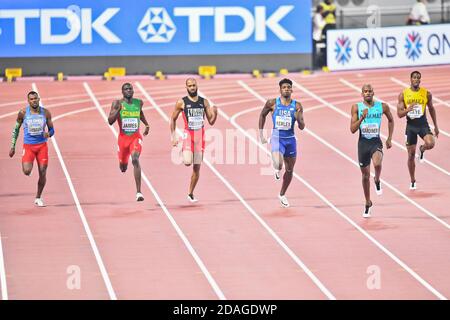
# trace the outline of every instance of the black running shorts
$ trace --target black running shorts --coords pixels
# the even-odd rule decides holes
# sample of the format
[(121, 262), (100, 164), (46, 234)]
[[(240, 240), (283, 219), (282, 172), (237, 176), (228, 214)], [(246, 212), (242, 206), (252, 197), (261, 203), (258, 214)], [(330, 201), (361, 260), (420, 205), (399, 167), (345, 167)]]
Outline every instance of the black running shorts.
[(416, 145), (417, 143), (417, 135), (418, 135), (422, 138), (428, 134), (432, 134), (432, 133), (428, 124), (428, 123), (425, 124), (420, 126), (416, 126), (408, 124), (407, 123), (405, 135), (406, 135), (406, 144), (407, 146)]
[(364, 138), (360, 138), (358, 142), (358, 158), (360, 167), (365, 167), (369, 165), (370, 165), (371, 160), (372, 156), (376, 151), (381, 151), (379, 152), (383, 153), (383, 149), (382, 151), (383, 145), (381, 139), (377, 138), (369, 139)]

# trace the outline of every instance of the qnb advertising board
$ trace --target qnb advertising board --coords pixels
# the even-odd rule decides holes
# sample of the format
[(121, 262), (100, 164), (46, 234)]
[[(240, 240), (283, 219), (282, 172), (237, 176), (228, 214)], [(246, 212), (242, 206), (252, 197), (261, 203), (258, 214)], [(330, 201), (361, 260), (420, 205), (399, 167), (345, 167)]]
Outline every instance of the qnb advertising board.
[(336, 30), (328, 31), (327, 36), (327, 62), (330, 70), (341, 70), (360, 69), (425, 65), (446, 64), (450, 63), (450, 24), (440, 24), (436, 25), (395, 27), (389, 28), (358, 29), (346, 30)]
[(0, 0), (0, 57), (78, 56), (181, 55), (247, 54), (312, 53), (311, 34), (310, 1), (298, 0), (273, 0), (269, 1), (247, 0), (169, 0), (165, 1), (69, 0), (50, 1), (10, 0)]

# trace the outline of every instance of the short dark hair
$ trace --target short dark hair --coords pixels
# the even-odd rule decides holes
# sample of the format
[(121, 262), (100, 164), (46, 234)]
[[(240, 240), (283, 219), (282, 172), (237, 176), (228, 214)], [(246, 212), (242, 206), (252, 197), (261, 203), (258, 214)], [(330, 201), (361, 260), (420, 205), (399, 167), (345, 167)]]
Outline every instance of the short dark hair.
[(285, 78), (283, 79), (279, 82), (279, 85), (280, 89), (282, 85), (286, 83), (290, 85), (291, 87), (293, 83), (292, 82), (290, 79)]
[(127, 82), (128, 83), (124, 83), (122, 86), (122, 91), (124, 88), (124, 87), (128, 85), (132, 87), (132, 84)]
[(34, 91), (30, 91), (27, 95), (27, 97), (28, 99), (30, 95), (32, 95), (39, 96), (37, 92)]
[(410, 78), (412, 78), (414, 74), (418, 74), (421, 78), (421, 73), (418, 71), (417, 70), (413, 71), (410, 75)]

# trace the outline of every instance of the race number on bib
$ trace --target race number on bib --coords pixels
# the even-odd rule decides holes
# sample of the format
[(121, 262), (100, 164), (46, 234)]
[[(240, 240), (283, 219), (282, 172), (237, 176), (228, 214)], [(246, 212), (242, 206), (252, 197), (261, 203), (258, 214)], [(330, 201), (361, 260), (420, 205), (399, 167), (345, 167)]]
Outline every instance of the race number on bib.
[(27, 126), (28, 124), (28, 131), (29, 135), (34, 136), (43, 134), (44, 128), (43, 121), (39, 119), (37, 120), (36, 119), (28, 121)]
[(276, 116), (275, 123), (275, 128), (279, 130), (290, 130), (292, 125), (292, 118), (289, 116)]
[(122, 130), (125, 132), (134, 132), (138, 130), (138, 128), (139, 122), (138, 124), (139, 119), (135, 118), (125, 118), (123, 119), (122, 120)]
[(193, 116), (189, 117), (188, 125), (189, 129), (193, 130), (197, 130), (203, 127), (203, 122), (204, 120), (202, 116)]
[(421, 105), (415, 104), (417, 105), (414, 105), (412, 110), (409, 112), (407, 114), (410, 119), (415, 119), (419, 118), (423, 116), (423, 110)]
[(361, 124), (361, 132), (362, 136), (368, 139), (374, 138), (379, 136), (379, 127), (377, 123), (364, 123), (366, 124)]

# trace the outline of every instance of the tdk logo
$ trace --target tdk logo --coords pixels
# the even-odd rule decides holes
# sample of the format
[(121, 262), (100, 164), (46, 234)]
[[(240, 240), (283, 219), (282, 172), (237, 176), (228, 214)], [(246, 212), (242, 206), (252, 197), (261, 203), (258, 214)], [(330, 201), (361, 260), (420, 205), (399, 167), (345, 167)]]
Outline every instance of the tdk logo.
[[(41, 44), (66, 44), (75, 41), (81, 35), (81, 43), (86, 44), (92, 43), (92, 35), (94, 29), (107, 43), (122, 43), (121, 39), (110, 30), (106, 25), (120, 10), (119, 8), (109, 8), (105, 10), (94, 20), (92, 18), (92, 9), (87, 9), (83, 8), (77, 13), (68, 9), (34, 9), (12, 10), (0, 10), (0, 19), (14, 19), (14, 37), (16, 45), (26, 45), (26, 19), (40, 18), (40, 26)], [(55, 34), (52, 29), (52, 22), (56, 19), (65, 19), (70, 27), (68, 31), (64, 34), (59, 33)]]
[[(188, 41), (192, 43), (201, 42), (201, 19), (207, 17), (214, 17), (214, 38), (215, 42), (238, 42), (246, 40), (254, 34), (255, 41), (266, 41), (267, 37), (266, 28), (270, 29), (281, 41), (294, 41), (295, 39), (290, 33), (279, 24), (282, 19), (294, 9), (294, 6), (287, 6), (281, 6), (267, 18), (266, 8), (262, 6), (256, 6), (253, 13), (247, 9), (242, 7), (178, 7), (173, 9), (173, 17), (187, 17), (189, 36)], [(176, 32), (176, 28), (172, 20), (167, 12), (164, 8), (149, 8), (143, 18), (138, 28), (138, 32), (145, 43), (160, 42), (170, 42)], [(242, 30), (235, 32), (226, 32), (226, 17), (240, 17), (244, 23)]]
[(143, 42), (148, 43), (161, 43), (170, 42), (176, 32), (176, 28), (167, 12), (165, 8), (149, 8), (145, 14), (138, 28), (138, 32)]
[[(213, 19), (214, 33), (214, 42), (241, 42), (253, 37), (256, 42), (267, 42), (267, 30), (271, 31), (280, 41), (296, 41), (295, 37), (281, 25), (282, 20), (294, 9), (294, 5), (281, 5), (273, 12), (267, 13), (265, 6), (254, 6), (253, 10), (243, 7), (234, 6), (220, 7), (175, 7), (171, 13), (161, 7), (148, 8), (141, 20), (137, 20), (133, 28), (138, 34), (144, 43), (169, 43), (175, 35), (177, 30), (176, 23), (179, 28), (187, 29), (187, 42), (196, 43), (201, 41), (201, 34), (205, 29), (205, 19)], [(81, 44), (91, 44), (93, 40), (93, 31), (106, 42), (113, 44), (122, 43), (122, 39), (117, 34), (123, 27), (120, 23), (118, 15), (120, 8), (107, 8), (94, 18), (90, 8), (82, 8), (77, 12), (67, 9), (0, 9), (0, 19), (13, 19), (14, 27), (14, 41), (16, 45), (25, 45), (27, 41), (27, 19), (40, 19), (40, 44), (66, 44), (74, 42), (81, 36)], [(227, 24), (231, 20), (237, 18), (243, 21), (241, 30), (227, 31)], [(57, 27), (56, 20), (65, 19), (69, 27), (63, 31)], [(132, 18), (124, 15), (123, 19), (128, 20)], [(129, 34), (129, 30), (125, 30), (125, 34)]]

